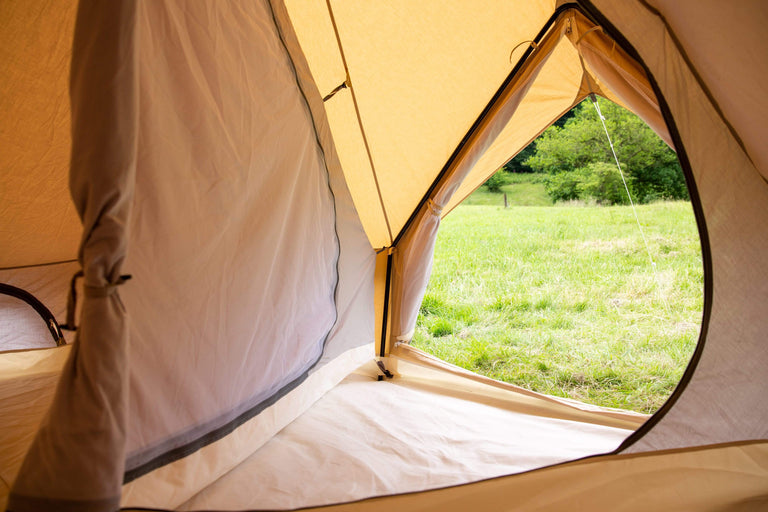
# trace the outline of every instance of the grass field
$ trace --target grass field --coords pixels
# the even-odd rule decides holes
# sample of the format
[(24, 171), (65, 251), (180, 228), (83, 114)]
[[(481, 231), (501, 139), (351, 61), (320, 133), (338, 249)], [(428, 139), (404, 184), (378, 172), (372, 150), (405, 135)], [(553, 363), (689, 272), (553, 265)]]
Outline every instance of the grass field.
[[(655, 265), (654, 271), (630, 206), (604, 207), (576, 205), (499, 207), (477, 204), (488, 197), (474, 203), (461, 205), (445, 218), (439, 232), (432, 277), (422, 305), (414, 345), (464, 368), (541, 392), (574, 398), (600, 405), (650, 412), (656, 410), (672, 392), (693, 353), (700, 328), (703, 292), (700, 242), (689, 202), (659, 203), (637, 207)], [(502, 196), (480, 191), (487, 196)]]
[(507, 185), (502, 186), (502, 193), (491, 193), (485, 187), (481, 187), (465, 200), (462, 204), (467, 205), (499, 205), (504, 206), (503, 193), (507, 194), (508, 204), (520, 206), (550, 206), (552, 203), (543, 186), (543, 175), (535, 174), (508, 174), (504, 177), (507, 181)]

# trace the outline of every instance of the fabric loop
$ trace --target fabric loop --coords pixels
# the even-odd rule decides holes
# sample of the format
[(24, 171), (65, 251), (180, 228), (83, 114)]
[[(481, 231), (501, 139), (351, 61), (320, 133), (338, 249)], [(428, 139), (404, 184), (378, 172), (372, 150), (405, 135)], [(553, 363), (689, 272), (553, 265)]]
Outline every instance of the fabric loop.
[(602, 27), (600, 26), (594, 26), (583, 33), (574, 44), (577, 46), (580, 44), (583, 38), (592, 32), (598, 30), (602, 31)]
[(84, 294), (89, 297), (106, 297), (112, 294), (118, 286), (124, 283), (132, 277), (131, 275), (121, 275), (116, 282), (101, 286), (84, 285)]
[(74, 331), (76, 330), (75, 317), (76, 313), (77, 295), (76, 283), (78, 278), (82, 278), (84, 274), (82, 270), (78, 270), (73, 276), (70, 282), (70, 289), (68, 295), (67, 302), (66, 323), (60, 327), (64, 329)]
[(523, 41), (515, 46), (510, 53), (509, 57), (510, 63), (512, 62), (512, 58), (515, 51), (520, 47), (527, 44), (532, 48), (535, 50), (538, 46), (537, 42), (533, 40), (525, 40), (527, 41)]
[(413, 338), (415, 333), (415, 329), (416, 328), (412, 329), (408, 332), (404, 334), (400, 335), (396, 337), (396, 340), (401, 343), (410, 343), (410, 342)]
[(440, 216), (442, 212), (443, 208), (443, 207), (439, 205), (434, 201), (430, 198), (427, 202), (428, 207), (432, 213), (432, 214), (436, 216)]

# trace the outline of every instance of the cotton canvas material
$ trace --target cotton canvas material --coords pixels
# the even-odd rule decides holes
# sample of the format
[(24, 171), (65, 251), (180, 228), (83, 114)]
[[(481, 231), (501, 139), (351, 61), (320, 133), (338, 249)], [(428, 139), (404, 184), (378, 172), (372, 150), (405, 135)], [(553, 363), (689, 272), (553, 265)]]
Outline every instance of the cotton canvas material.
[[(55, 266), (76, 263), (84, 274), (74, 346), (27, 355), (4, 354), (3, 403), (19, 411), (20, 383), (59, 381), (55, 391), (46, 388), (17, 429), (6, 430), (11, 458), (1, 472), (14, 510), (110, 510), (156, 488), (157, 506), (175, 507), (240, 463), (364, 361), (393, 354), (410, 339), (429, 274), (439, 219), (559, 116), (592, 92), (634, 110), (676, 150), (687, 179), (701, 235), (705, 280), (702, 335), (689, 368), (669, 402), (632, 435), (604, 463), (640, 491), (662, 484), (650, 477), (632, 477), (658, 454), (680, 471), (692, 464), (760, 475), (766, 465), (761, 443), (768, 437), (765, 334), (768, 320), (767, 154), (765, 139), (768, 12), (762, 2), (582, 1), (572, 4), (551, 1), (447, 2), (315, 2), (304, 0), (245, 2), (8, 2), (0, 6), (1, 111), (0, 271), (14, 279), (32, 267), (48, 283)], [(759, 503), (760, 484), (741, 486), (728, 479), (713, 491), (713, 504)], [(504, 509), (485, 484), (467, 490), (488, 489), (477, 502)], [(413, 498), (419, 506), (439, 506), (435, 493)], [(549, 503), (561, 503), (568, 494), (554, 494)], [(676, 487), (662, 494), (674, 504)]]

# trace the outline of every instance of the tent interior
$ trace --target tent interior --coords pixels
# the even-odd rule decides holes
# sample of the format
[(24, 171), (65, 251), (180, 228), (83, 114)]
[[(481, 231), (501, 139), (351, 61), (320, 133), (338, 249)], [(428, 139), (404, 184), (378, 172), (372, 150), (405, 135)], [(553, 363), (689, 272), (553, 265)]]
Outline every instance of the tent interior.
[[(325, 510), (572, 510), (758, 510), (768, 504), (768, 349), (768, 235), (768, 152), (762, 120), (768, 117), (768, 10), (759, 0), (724, 6), (719, 2), (503, 0), (478, 9), (477, 2), (266, 0), (242, 2), (8, 0), (0, 4), (0, 283), (4, 284), (0, 315), (0, 506), (14, 512), (45, 510), (253, 510), (321, 507)], [(441, 218), (559, 117), (592, 93), (635, 111), (676, 151), (686, 176), (700, 232), (705, 272), (705, 295), (701, 337), (690, 365), (670, 400), (653, 417), (540, 394), (472, 374), (410, 346)]]

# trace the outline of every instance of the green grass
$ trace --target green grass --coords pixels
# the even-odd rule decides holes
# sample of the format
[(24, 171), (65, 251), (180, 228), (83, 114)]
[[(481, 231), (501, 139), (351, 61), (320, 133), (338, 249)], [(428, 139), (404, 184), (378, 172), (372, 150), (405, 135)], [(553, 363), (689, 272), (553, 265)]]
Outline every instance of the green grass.
[(504, 177), (507, 183), (501, 187), (502, 193), (492, 193), (485, 187), (480, 187), (464, 201), (462, 205), (495, 205), (504, 206), (503, 193), (507, 194), (508, 203), (520, 206), (548, 206), (553, 203), (544, 189), (543, 180), (544, 174), (517, 174), (505, 173)]
[(421, 309), (413, 345), (464, 368), (538, 391), (613, 407), (652, 413), (664, 402), (678, 382), (694, 350), (700, 328), (703, 288), (700, 242), (689, 202), (669, 202), (638, 206), (638, 213), (657, 268), (654, 272), (630, 207), (547, 206), (543, 207), (460, 205), (444, 220), (439, 233), (432, 276)]

